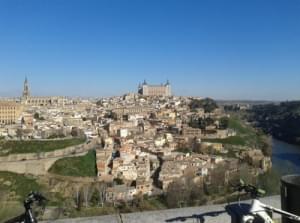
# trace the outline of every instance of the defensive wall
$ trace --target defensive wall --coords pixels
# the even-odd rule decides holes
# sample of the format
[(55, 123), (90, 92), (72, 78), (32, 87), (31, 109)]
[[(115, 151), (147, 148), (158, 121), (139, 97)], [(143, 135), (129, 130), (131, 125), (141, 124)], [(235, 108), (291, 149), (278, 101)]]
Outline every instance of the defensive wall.
[(90, 141), (89, 143), (85, 143), (80, 145), (68, 147), (64, 149), (57, 150), (49, 152), (30, 153), (22, 154), (13, 154), (6, 156), (0, 157), (0, 171), (7, 171), (22, 174), (43, 175), (47, 174), (48, 169), (58, 160), (62, 158), (69, 157), (81, 156), (86, 154), (90, 150), (96, 147), (96, 141)]

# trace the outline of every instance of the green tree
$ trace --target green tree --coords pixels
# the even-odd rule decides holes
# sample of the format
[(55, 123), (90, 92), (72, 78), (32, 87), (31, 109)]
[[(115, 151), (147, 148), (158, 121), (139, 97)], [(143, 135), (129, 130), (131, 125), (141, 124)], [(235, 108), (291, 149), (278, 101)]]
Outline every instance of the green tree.
[(222, 117), (219, 121), (219, 128), (222, 129), (227, 129), (229, 126), (229, 121), (228, 117)]
[(124, 183), (124, 181), (123, 180), (119, 178), (116, 178), (113, 180), (114, 184), (119, 185), (125, 184)]
[(34, 119), (39, 120), (40, 116), (39, 117), (39, 113), (36, 112), (34, 115)]
[(193, 171), (186, 173), (185, 176), (176, 180), (169, 185), (166, 196), (166, 201), (169, 208), (184, 207), (182, 206), (193, 205), (198, 205), (203, 204), (206, 200), (206, 199), (202, 185), (203, 184), (199, 184), (194, 181), (195, 175)]
[(206, 113), (210, 113), (214, 111), (214, 110), (219, 107), (218, 106), (216, 102), (212, 99), (208, 98), (204, 98), (206, 99), (200, 99), (202, 100), (196, 99), (192, 99), (192, 100), (189, 105), (190, 109), (193, 110), (199, 108), (203, 108)]
[(266, 191), (266, 195), (276, 195), (280, 194), (280, 174), (274, 170), (272, 169), (269, 170), (269, 171), (263, 174), (258, 177), (258, 187)]
[(268, 133), (281, 140), (291, 143), (298, 144), (300, 145), (300, 101), (292, 101), (288, 102), (284, 102), (279, 104), (275, 104), (259, 105), (255, 106), (249, 111), (248, 120), (256, 123), (256, 125), (264, 130), (264, 132)]
[(205, 118), (199, 117), (201, 118), (194, 118), (194, 117), (190, 119), (189, 126), (195, 128), (205, 129), (207, 126), (212, 125), (214, 124), (214, 120), (213, 119), (209, 117)]

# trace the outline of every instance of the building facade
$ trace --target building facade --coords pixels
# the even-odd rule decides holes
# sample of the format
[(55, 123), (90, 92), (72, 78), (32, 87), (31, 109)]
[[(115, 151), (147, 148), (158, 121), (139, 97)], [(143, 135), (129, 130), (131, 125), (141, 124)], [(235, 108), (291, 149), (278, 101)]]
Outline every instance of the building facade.
[(155, 85), (148, 85), (146, 81), (144, 81), (142, 85), (140, 84), (138, 89), (138, 93), (145, 96), (170, 96), (172, 95), (171, 90), (171, 86), (168, 80), (166, 83), (167, 84)]
[(112, 113), (119, 119), (123, 117), (125, 115), (129, 115), (144, 114), (148, 114), (154, 111), (154, 109), (148, 106), (122, 106), (124, 107), (120, 107), (112, 109)]
[(32, 96), (30, 95), (30, 91), (29, 84), (27, 78), (25, 78), (23, 90), (23, 93), (21, 99), (21, 103), (25, 105), (34, 106), (41, 106), (60, 105), (64, 105), (66, 102), (66, 98), (64, 97), (58, 96), (52, 97), (54, 96), (48, 97), (40, 97)]
[(0, 101), (0, 124), (10, 125), (11, 124), (15, 124), (20, 117), (22, 111), (22, 107), (20, 103), (17, 103), (13, 101)]

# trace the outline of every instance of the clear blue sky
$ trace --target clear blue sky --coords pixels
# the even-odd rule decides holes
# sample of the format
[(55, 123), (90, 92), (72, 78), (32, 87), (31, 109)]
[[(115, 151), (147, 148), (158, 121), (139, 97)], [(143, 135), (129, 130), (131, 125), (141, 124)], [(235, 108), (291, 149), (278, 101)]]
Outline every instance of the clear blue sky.
[(0, 0), (0, 96), (13, 96), (20, 95), (24, 78), (27, 74), (33, 95), (103, 96), (117, 95), (136, 91), (138, 83), (145, 79), (150, 83), (161, 83), (169, 79), (172, 85), (174, 94), (183, 95), (208, 96), (219, 99), (269, 99), (273, 100), (300, 99), (300, 0), (294, 0), (143, 0), (4, 0)]

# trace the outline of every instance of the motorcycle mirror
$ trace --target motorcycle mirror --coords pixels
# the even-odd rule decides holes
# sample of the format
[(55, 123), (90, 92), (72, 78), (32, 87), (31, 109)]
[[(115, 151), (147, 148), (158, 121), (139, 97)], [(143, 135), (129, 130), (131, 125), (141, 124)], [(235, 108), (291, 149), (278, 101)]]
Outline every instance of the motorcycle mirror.
[(245, 183), (241, 178), (240, 180), (240, 185), (243, 186), (245, 185)]
[(258, 189), (258, 194), (261, 195), (265, 195), (266, 193), (266, 191), (261, 189)]

